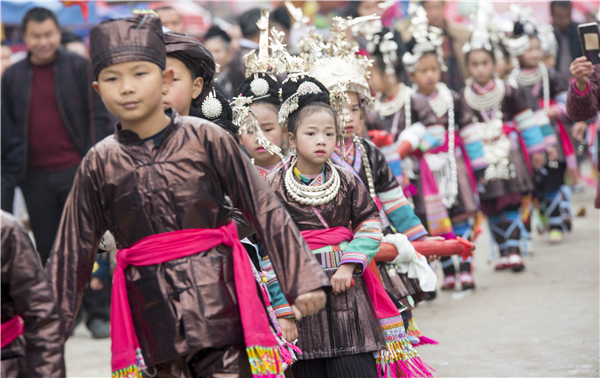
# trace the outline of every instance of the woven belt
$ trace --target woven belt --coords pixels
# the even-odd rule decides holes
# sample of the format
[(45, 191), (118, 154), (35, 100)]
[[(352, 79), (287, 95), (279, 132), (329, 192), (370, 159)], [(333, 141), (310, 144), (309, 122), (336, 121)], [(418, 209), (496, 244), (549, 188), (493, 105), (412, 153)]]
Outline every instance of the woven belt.
[(340, 266), (340, 262), (345, 250), (348, 245), (348, 242), (342, 242), (344, 243), (331, 245), (317, 249), (312, 251), (315, 257), (319, 262), (323, 270), (336, 269)]

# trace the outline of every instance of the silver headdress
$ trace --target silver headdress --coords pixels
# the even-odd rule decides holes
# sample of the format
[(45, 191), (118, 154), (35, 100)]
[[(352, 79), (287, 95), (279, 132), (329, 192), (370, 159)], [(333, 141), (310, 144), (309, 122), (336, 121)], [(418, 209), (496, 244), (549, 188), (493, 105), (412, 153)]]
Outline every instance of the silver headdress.
[(480, 2), (476, 14), (471, 14), (471, 19), (473, 19), (472, 31), (472, 35), (467, 43), (463, 47), (462, 52), (466, 54), (472, 51), (482, 49), (490, 52), (494, 51), (496, 59), (502, 59), (504, 56), (500, 46), (503, 45), (506, 38), (503, 32), (492, 22), (495, 10), (491, 2)]
[[(280, 147), (275, 145), (266, 139), (258, 123), (256, 116), (249, 108), (253, 101), (265, 98), (270, 96), (269, 90), (270, 86), (266, 78), (268, 75), (273, 81), (277, 80), (276, 75), (280, 73), (284, 72), (284, 68), (275, 53), (269, 56), (269, 9), (261, 9), (261, 17), (256, 23), (260, 31), (259, 48), (258, 57), (254, 50), (244, 56), (246, 63), (246, 78), (254, 77), (250, 83), (250, 88), (251, 96), (242, 96), (235, 97), (231, 103), (233, 115), (233, 123), (239, 127), (239, 134), (242, 136), (246, 134), (255, 134), (257, 143), (271, 153), (279, 155), (282, 160), (284, 159)], [(281, 45), (282, 34), (273, 29), (272, 33)]]
[[(346, 31), (362, 25), (380, 23), (378, 16), (367, 16), (354, 19), (350, 18), (346, 19), (335, 17), (330, 33), (330, 40), (328, 44), (312, 42), (313, 34), (304, 40), (306, 44), (315, 46), (315, 52), (318, 47), (318, 54), (303, 55), (308, 62), (309, 74), (325, 85), (331, 93), (342, 93), (346, 91), (356, 92), (367, 106), (372, 106), (373, 102), (369, 85), (367, 81), (369, 73), (368, 69), (372, 66), (372, 61), (362, 55), (358, 55), (358, 45), (353, 41), (349, 41), (346, 37)], [(332, 106), (338, 106), (347, 112), (345, 103), (347, 99), (338, 99), (342, 102), (338, 105), (333, 97)]]
[(412, 49), (412, 52), (407, 52), (403, 55), (402, 60), (407, 71), (414, 72), (420, 59), (424, 53), (431, 52), (435, 52), (443, 71), (447, 70), (443, 59), (444, 57), (442, 45), (443, 43), (443, 30), (429, 25), (427, 14), (423, 7), (412, 2), (409, 7), (409, 14), (411, 14), (411, 26), (408, 28), (416, 42)]
[(269, 56), (269, 33), (268, 29), (269, 21), (269, 9), (262, 9), (261, 13), (261, 17), (256, 23), (260, 31), (259, 48), (258, 57), (254, 49), (244, 56), (246, 64), (246, 77), (254, 76), (254, 80), (250, 85), (254, 100), (267, 97), (268, 93), (269, 85), (262, 76), (269, 75), (272, 79), (276, 81), (276, 76), (279, 72), (277, 70), (277, 64), (276, 60)]
[(522, 32), (517, 33), (507, 42), (507, 49), (513, 57), (520, 57), (530, 46), (529, 39), (536, 36), (540, 41), (541, 47), (544, 52), (550, 54), (556, 54), (557, 46), (552, 27), (548, 25), (542, 26), (534, 16), (533, 11), (531, 7), (522, 7), (512, 3), (510, 7), (512, 13), (516, 16), (518, 24), (522, 25)]
[(383, 35), (379, 34), (374, 35), (372, 40), (373, 41), (367, 44), (367, 49), (371, 54), (378, 48), (381, 53), (385, 67), (385, 72), (390, 83), (395, 83), (396, 79), (395, 62), (398, 60), (397, 51), (399, 47), (394, 38), (394, 33), (391, 31)]
[(256, 140), (257, 144), (263, 147), (272, 154), (277, 154), (283, 161), (285, 158), (281, 152), (281, 148), (267, 140), (258, 124), (257, 116), (249, 109), (249, 105), (252, 104), (253, 98), (251, 97), (238, 96), (234, 98), (231, 103), (233, 114), (233, 123), (239, 127), (239, 135), (250, 134), (256, 134)]

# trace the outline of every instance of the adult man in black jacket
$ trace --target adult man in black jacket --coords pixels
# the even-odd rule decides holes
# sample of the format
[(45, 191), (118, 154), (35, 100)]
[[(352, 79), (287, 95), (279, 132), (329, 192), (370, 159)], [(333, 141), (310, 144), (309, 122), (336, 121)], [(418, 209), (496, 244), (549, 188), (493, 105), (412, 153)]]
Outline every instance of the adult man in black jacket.
[(17, 63), (7, 69), (2, 80), (2, 104), (9, 120), (23, 143), (22, 170), (19, 185), (23, 191), (30, 216), (32, 229), (35, 237), (37, 250), (44, 264), (48, 256), (55, 237), (64, 205), (72, 184), (76, 170), (82, 158), (95, 143), (112, 133), (108, 113), (101, 100), (92, 88), (93, 76), (89, 61), (73, 53), (59, 49), (61, 33), (56, 17), (49, 9), (35, 8), (25, 14), (21, 28), (29, 53), (28, 58)]
[(572, 21), (571, 12), (572, 6), (570, 1), (551, 1), (551, 14), (553, 21), (554, 31), (558, 46), (556, 66), (557, 71), (561, 72), (563, 79), (568, 80), (571, 76), (569, 70), (571, 63), (578, 57), (582, 56), (582, 51), (577, 28), (578, 24)]

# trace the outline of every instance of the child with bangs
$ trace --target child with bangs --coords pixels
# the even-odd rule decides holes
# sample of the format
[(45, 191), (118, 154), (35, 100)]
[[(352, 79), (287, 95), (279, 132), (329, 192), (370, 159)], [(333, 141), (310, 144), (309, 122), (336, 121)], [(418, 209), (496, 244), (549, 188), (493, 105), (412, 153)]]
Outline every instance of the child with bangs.
[[(443, 37), (439, 29), (430, 27), (424, 9), (419, 7), (413, 17), (411, 23), (414, 28), (424, 30), (407, 44), (407, 51), (403, 57), (403, 61), (417, 97), (427, 100), (439, 124), (427, 127), (427, 132), (421, 139), (419, 146), (412, 154), (417, 157), (420, 174), (412, 180), (420, 190), (413, 198), (416, 213), (426, 214), (431, 225), (434, 213), (426, 208), (432, 204), (431, 198), (427, 199), (429, 193), (438, 193), (438, 207), (446, 211), (451, 223), (451, 232), (447, 238), (458, 236), (471, 241), (475, 240), (475, 223), (479, 207), (479, 200), (477, 196), (476, 179), (468, 157), (459, 136), (460, 131), (472, 124), (472, 111), (463, 103), (459, 94), (449, 88), (440, 80), (442, 71), (446, 70), (443, 52), (441, 46)], [(444, 276), (442, 290), (454, 290), (456, 283), (456, 271), (452, 257), (441, 257)], [(472, 275), (471, 257), (460, 263), (460, 282), (462, 290), (475, 289), (475, 282)], [(410, 128), (406, 128), (400, 135), (400, 139), (411, 139), (409, 135), (414, 134)]]
[[(355, 54), (350, 43), (346, 42), (346, 20), (336, 18), (330, 32), (330, 39), (338, 46), (347, 46), (345, 50), (339, 49), (335, 51), (328, 49), (317, 59), (311, 63), (309, 73), (324, 84), (330, 91), (335, 92), (341, 88), (346, 89), (343, 95), (349, 98), (342, 109), (336, 109), (339, 114), (348, 114), (344, 126), (343, 147), (338, 145), (330, 160), (354, 174), (376, 202), (380, 215), (383, 233), (394, 250), (406, 251), (410, 241), (427, 240), (429, 235), (406, 198), (394, 174), (380, 149), (370, 141), (359, 136), (362, 135), (367, 105), (373, 104), (367, 79), (367, 69), (370, 62), (366, 57)], [(384, 287), (394, 299), (400, 301), (403, 318), (408, 329), (409, 339), (413, 345), (417, 345), (436, 342), (423, 336), (419, 331), (410, 309), (427, 297), (417, 277), (409, 278), (408, 274), (400, 272), (393, 262), (394, 258), (384, 259), (381, 253), (375, 257), (375, 272), (380, 276)], [(424, 257), (416, 262), (434, 275)], [(406, 261), (407, 255), (399, 256), (397, 251), (396, 258), (401, 261)], [(425, 289), (432, 292), (435, 288), (435, 284), (431, 284)]]
[[(287, 124), (289, 145), (295, 152), (288, 167), (281, 167), (266, 177), (269, 184), (291, 215), (334, 287), (325, 308), (315, 315), (297, 319), (298, 345), (303, 352), (298, 361), (292, 368), (295, 377), (375, 377), (390, 374), (429, 375), (427, 368), (418, 357), (406, 337), (401, 315), (377, 279), (367, 267), (378, 251), (382, 234), (378, 209), (367, 189), (355, 175), (329, 161), (336, 149), (336, 144), (343, 141), (343, 130), (336, 111), (330, 106), (330, 93), (321, 82), (304, 74), (290, 74), (282, 89), (282, 105), (279, 118)], [(334, 97), (336, 107), (344, 106), (342, 98)], [(405, 352), (394, 356), (389, 354), (392, 350)]]
[(494, 11), (492, 4), (481, 4), (479, 8), (473, 35), (463, 49), (470, 75), (461, 94), (462, 102), (474, 113), (473, 123), (458, 131), (476, 176), (481, 207), (481, 211), (488, 217), (491, 232), (499, 250), (499, 258), (495, 266), (496, 271), (510, 269), (515, 272), (523, 271), (525, 267), (521, 254), (522, 239), (527, 239), (527, 231), (524, 222), (528, 215), (521, 209), (523, 197), (533, 191), (533, 166), (542, 164), (545, 147), (541, 127), (550, 122), (544, 114), (534, 113), (537, 103), (523, 86), (512, 86), (498, 78), (495, 72), (496, 64), (496, 49), (501, 48), (496, 41), (502, 40), (488, 23)]
[(544, 52), (550, 50), (550, 46), (556, 42), (554, 34), (549, 25), (540, 25), (533, 15), (531, 9), (514, 6), (512, 9), (518, 19), (514, 26), (513, 38), (509, 40), (508, 45), (515, 60), (516, 65), (510, 76), (513, 85), (517, 84), (526, 88), (539, 105), (534, 108), (537, 113), (550, 119), (542, 128), (547, 151), (545, 161), (535, 172), (535, 195), (539, 200), (543, 220), (548, 231), (548, 239), (550, 243), (557, 244), (563, 241), (565, 232), (570, 231), (572, 226), (571, 189), (566, 183), (565, 173), (569, 176), (572, 185), (576, 184), (579, 177), (575, 150), (570, 135), (572, 122), (567, 115), (566, 108), (567, 88), (565, 79), (554, 68), (545, 66), (543, 59)]

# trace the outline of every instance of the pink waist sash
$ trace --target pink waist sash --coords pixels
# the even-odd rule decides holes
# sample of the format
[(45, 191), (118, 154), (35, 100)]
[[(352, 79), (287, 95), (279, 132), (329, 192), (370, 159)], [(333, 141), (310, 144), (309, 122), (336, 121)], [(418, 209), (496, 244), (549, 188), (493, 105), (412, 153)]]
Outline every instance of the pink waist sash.
[(5, 347), (14, 341), (16, 338), (24, 333), (24, 325), (23, 321), (21, 317), (17, 315), (8, 321), (1, 324), (1, 348)]
[(112, 364), (113, 377), (141, 377), (141, 371), (146, 368), (133, 324), (126, 288), (125, 271), (129, 265), (140, 266), (154, 265), (204, 252), (222, 244), (233, 248), (234, 276), (239, 309), (249, 361), (254, 377), (274, 377), (283, 372), (282, 363), (285, 359), (278, 353), (279, 345), (270, 328), (268, 317), (260, 300), (250, 262), (246, 251), (239, 240), (236, 226), (233, 222), (217, 229), (188, 229), (149, 236), (141, 240), (129, 248), (120, 250), (117, 255), (117, 266), (114, 273), (112, 293), (111, 318)]
[[(376, 358), (380, 377), (396, 376), (398, 372), (405, 377), (425, 376), (430, 377), (429, 367), (423, 363), (407, 339), (401, 315), (380, 282), (370, 269), (365, 269), (362, 275), (370, 298), (374, 307), (381, 330), (386, 343), (386, 349), (379, 351)], [(312, 250), (352, 240), (354, 235), (347, 227), (336, 227), (327, 229), (301, 231), (301, 233), (309, 246)]]

